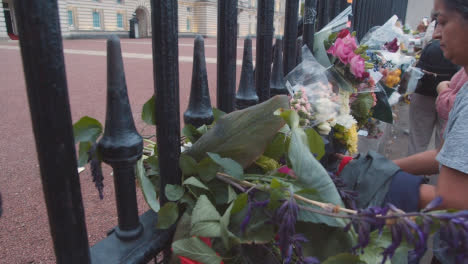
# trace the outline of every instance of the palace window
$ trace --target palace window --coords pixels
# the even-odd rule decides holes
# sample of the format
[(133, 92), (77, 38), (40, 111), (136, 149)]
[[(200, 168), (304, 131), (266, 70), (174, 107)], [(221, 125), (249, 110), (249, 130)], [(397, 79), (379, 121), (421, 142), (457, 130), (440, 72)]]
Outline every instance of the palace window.
[(117, 13), (117, 27), (119, 28), (123, 28), (123, 15), (121, 13)]
[(75, 23), (74, 22), (74, 17), (73, 10), (69, 10), (67, 11), (68, 15), (68, 25), (71, 27), (73, 27)]
[(97, 11), (93, 11), (92, 16), (93, 14), (93, 27), (96, 28), (101, 28), (101, 16), (99, 12)]

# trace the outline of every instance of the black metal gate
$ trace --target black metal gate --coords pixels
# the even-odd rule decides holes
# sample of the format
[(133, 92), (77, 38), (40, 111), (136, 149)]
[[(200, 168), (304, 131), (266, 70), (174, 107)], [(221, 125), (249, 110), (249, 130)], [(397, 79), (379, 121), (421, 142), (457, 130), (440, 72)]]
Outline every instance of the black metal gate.
[[(103, 160), (113, 166), (114, 173), (119, 224), (107, 238), (89, 249), (80, 185), (77, 170), (77, 164), (71, 119), (57, 1), (53, 0), (16, 1), (20, 45), (43, 188), (57, 263), (146, 263), (170, 246), (173, 230), (156, 230), (157, 213), (149, 211), (138, 217), (136, 207), (134, 174), (133, 166), (142, 153), (140, 137), (135, 132), (128, 101), (119, 40), (114, 37), (108, 41), (108, 104), (105, 140), (101, 140), (100, 145), (107, 152)], [(226, 112), (267, 100), (270, 96), (270, 88), (272, 55), (274, 0), (258, 0), (258, 11), (255, 82), (254, 87), (251, 44), (250, 39), (246, 39), (241, 86), (236, 98), (237, 0), (218, 0), (218, 30), (217, 107)], [(180, 152), (178, 33), (178, 0), (151, 0), (152, 11), (154, 84), (156, 97), (157, 143), (159, 152), (161, 181), (160, 190), (164, 191), (165, 184), (180, 184), (181, 178), (178, 161)], [(373, 25), (379, 24), (395, 12), (401, 15), (406, 12), (405, 0), (355, 0), (354, 7), (355, 12), (354, 25), (362, 35)], [(305, 5), (313, 15), (312, 20), (304, 21), (304, 43), (310, 45), (316, 28), (315, 19), (318, 12), (319, 26), (323, 26), (348, 5), (346, 0), (327, 1), (306, 0)], [(296, 66), (297, 46), (296, 42), (299, 0), (287, 0), (284, 45), (284, 74)], [(193, 76), (203, 76), (192, 82), (192, 95), (209, 101), (203, 78), (207, 74), (202, 51), (203, 44), (197, 37)], [(194, 120), (187, 111), (187, 120)], [(117, 129), (122, 133), (112, 133)]]

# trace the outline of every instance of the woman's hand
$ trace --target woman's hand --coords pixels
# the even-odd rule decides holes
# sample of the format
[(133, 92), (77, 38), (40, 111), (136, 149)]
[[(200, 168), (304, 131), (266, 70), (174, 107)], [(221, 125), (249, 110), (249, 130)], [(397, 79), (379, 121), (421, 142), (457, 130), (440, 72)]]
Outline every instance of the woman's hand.
[(436, 89), (438, 94), (440, 94), (444, 91), (448, 89), (450, 85), (450, 81), (444, 81), (439, 83)]

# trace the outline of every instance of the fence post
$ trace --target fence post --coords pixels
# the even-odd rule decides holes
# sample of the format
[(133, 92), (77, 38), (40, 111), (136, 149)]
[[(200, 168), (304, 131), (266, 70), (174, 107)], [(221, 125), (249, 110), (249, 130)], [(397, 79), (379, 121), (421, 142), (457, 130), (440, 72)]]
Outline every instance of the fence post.
[(270, 83), (271, 73), (272, 51), (273, 31), (274, 6), (275, 0), (258, 0), (257, 15), (257, 32), (256, 55), (256, 62), (255, 79), (256, 89), (260, 103), (270, 99)]
[(317, 14), (317, 0), (305, 0), (304, 11), (303, 39), (304, 45), (305, 43), (312, 52), (313, 52), (314, 38), (316, 22)]
[(15, 1), (15, 7), (18, 24), (19, 37), (32, 123), (36, 146), (44, 195), (48, 214), (50, 230), (54, 247), (57, 263), (90, 263), (90, 256), (80, 187), (69, 102), (57, 1), (45, 0)]
[(234, 111), (235, 107), (234, 101), (236, 92), (237, 40), (237, 12), (238, 0), (218, 0), (218, 19), (217, 50), (217, 107), (221, 110), (227, 113)]
[(298, 20), (299, 0), (289, 0), (286, 2), (285, 21), (285, 29), (283, 41), (284, 48), (283, 49), (283, 58), (284, 76), (286, 76), (289, 72), (295, 68), (296, 64), (296, 42), (298, 30), (297, 23), (298, 25)]
[(236, 96), (236, 108), (239, 110), (252, 106), (258, 103), (259, 99), (255, 90), (254, 74), (253, 70), (252, 47), (252, 42), (251, 38), (246, 38), (244, 41), (244, 51), (243, 58), (242, 69), (239, 87), (238, 92)]
[(206, 65), (205, 57), (204, 40), (201, 35), (197, 35), (194, 41), (194, 45), (193, 66), (190, 99), (188, 108), (184, 114), (184, 120), (185, 124), (190, 124), (196, 127), (199, 127), (203, 125), (207, 125), (212, 123), (214, 119), (210, 98)]
[(178, 0), (152, 0), (152, 10), (153, 68), (156, 104), (157, 141), (158, 151), (162, 154), (158, 156), (161, 176), (160, 181), (161, 203), (164, 204), (167, 200), (165, 193), (165, 188), (166, 184), (181, 184), (181, 173), (179, 167), (180, 145), (180, 125), (179, 102), (179, 83), (178, 40)]
[(107, 43), (107, 105), (105, 131), (103, 136), (98, 145), (103, 161), (112, 166), (114, 175), (114, 184), (115, 188), (118, 217), (118, 225), (115, 229), (116, 236), (124, 241), (133, 240), (139, 237), (143, 231), (142, 225), (139, 222), (136, 196), (135, 173), (135, 165), (137, 160), (141, 158), (143, 150), (143, 140), (136, 130), (132, 114), (128, 97), (121, 50), (120, 41), (117, 36), (112, 36)]
[(289, 94), (285, 86), (284, 80), (283, 67), (283, 41), (281, 37), (277, 37), (275, 43), (274, 58), (270, 84), (270, 91), (271, 97), (276, 96), (274, 95)]
[(302, 36), (301, 36), (297, 38), (296, 43), (296, 66), (300, 64), (303, 60), (302, 56), (303, 38)]

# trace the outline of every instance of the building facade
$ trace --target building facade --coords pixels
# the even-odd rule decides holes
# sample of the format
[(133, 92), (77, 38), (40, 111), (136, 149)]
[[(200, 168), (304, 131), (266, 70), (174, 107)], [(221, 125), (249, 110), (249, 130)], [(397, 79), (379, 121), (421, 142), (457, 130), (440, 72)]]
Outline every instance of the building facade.
[[(151, 37), (151, 16), (150, 0), (58, 0), (61, 27), (63, 38), (85, 38), (102, 37), (112, 34), (127, 36), (130, 29), (129, 21), (134, 15), (138, 20), (137, 36), (142, 37)], [(199, 34), (210, 37), (216, 36), (217, 30), (217, 0), (178, 0), (179, 30), (180, 35), (192, 35)], [(238, 36), (256, 35), (257, 7), (257, 0), (239, 0), (238, 7)], [(6, 38), (17, 35), (16, 19), (14, 13), (14, 2), (20, 0), (0, 0), (0, 38)], [(275, 0), (275, 13), (274, 26), (276, 35), (283, 35), (284, 27), (284, 13), (286, 0)]]

